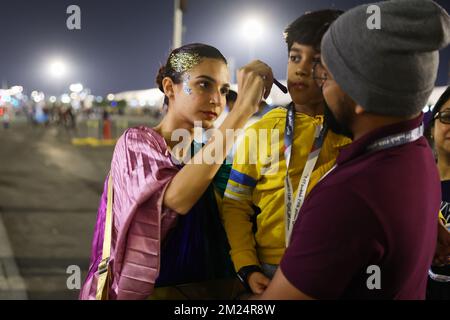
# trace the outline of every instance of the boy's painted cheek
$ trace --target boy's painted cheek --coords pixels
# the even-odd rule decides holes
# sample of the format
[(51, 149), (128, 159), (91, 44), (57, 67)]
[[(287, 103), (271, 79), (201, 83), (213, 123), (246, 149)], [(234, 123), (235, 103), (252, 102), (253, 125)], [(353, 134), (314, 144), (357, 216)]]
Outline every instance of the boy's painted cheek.
[(190, 75), (186, 74), (183, 77), (183, 90), (186, 95), (191, 95), (192, 93), (192, 89), (189, 85), (190, 77)]

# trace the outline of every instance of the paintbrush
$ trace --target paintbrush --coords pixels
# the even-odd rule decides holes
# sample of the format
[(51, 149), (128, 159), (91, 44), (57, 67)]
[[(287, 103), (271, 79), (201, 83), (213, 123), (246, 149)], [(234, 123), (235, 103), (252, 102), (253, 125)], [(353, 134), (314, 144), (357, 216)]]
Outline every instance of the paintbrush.
[(288, 92), (288, 89), (282, 84), (277, 80), (274, 77), (273, 83), (285, 94), (289, 93)]

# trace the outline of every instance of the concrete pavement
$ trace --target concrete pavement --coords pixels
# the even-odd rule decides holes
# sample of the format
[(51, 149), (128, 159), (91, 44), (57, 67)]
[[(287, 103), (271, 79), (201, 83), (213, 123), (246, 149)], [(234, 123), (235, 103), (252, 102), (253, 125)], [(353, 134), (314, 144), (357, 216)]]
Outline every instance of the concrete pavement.
[(66, 273), (68, 266), (75, 265), (81, 267), (83, 282), (88, 267), (91, 242), (98, 204), (103, 187), (103, 180), (108, 171), (113, 150), (113, 146), (96, 148), (75, 146), (71, 144), (72, 134), (63, 128), (49, 127), (32, 127), (24, 123), (13, 123), (11, 128), (7, 130), (0, 128), (0, 299), (77, 299), (78, 290), (68, 290), (66, 282), (70, 275)]

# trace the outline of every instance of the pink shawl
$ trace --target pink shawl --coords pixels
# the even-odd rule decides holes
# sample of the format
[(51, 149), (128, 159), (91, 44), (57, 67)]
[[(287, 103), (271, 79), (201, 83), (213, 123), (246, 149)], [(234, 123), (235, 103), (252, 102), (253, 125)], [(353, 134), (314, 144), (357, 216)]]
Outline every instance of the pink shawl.
[[(113, 222), (111, 256), (110, 264), (112, 271), (112, 283), (110, 291), (110, 299), (146, 299), (153, 291), (155, 281), (158, 277), (160, 264), (160, 251), (161, 243), (169, 229), (175, 225), (177, 213), (167, 208), (163, 207), (162, 203), (165, 190), (178, 169), (171, 160), (169, 151), (163, 138), (152, 129), (145, 127), (138, 127), (127, 130), (118, 141), (115, 148), (111, 165), (111, 172), (113, 176)], [(95, 299), (97, 279), (97, 269), (102, 253), (107, 188), (106, 183), (98, 213), (97, 222), (93, 243), (90, 269), (86, 280), (80, 293), (80, 299)]]

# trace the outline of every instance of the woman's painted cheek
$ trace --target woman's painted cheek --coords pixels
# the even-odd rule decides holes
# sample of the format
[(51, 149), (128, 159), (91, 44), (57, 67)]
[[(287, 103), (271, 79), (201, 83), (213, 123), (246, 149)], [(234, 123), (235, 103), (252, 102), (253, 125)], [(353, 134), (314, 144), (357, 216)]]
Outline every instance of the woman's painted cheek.
[(183, 90), (186, 95), (191, 95), (192, 93), (192, 89), (189, 84), (190, 79), (190, 75), (184, 75), (183, 78)]

